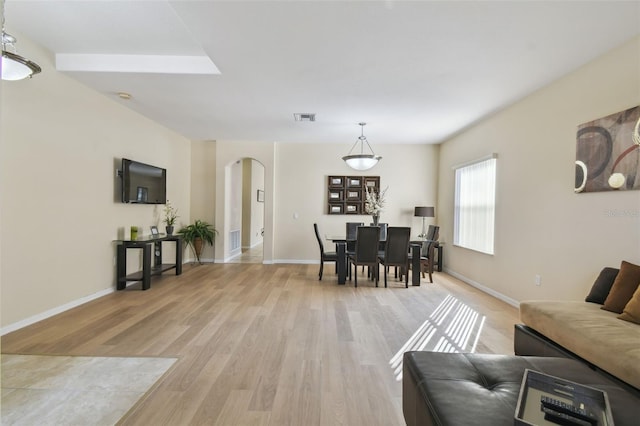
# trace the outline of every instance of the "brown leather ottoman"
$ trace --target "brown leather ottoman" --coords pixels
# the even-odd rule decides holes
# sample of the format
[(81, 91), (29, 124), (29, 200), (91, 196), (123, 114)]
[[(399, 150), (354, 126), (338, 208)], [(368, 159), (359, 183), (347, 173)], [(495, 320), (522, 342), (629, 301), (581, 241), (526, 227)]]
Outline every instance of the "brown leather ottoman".
[(522, 379), (526, 368), (563, 378), (599, 389), (607, 392), (616, 426), (637, 426), (640, 422), (640, 398), (636, 395), (578, 361), (564, 358), (540, 357), (525, 357), (502, 355), (472, 354), (456, 354), (429, 352), (406, 352), (403, 358), (403, 412), (407, 426), (450, 425), (460, 426), (473, 425), (513, 425), (516, 406)]

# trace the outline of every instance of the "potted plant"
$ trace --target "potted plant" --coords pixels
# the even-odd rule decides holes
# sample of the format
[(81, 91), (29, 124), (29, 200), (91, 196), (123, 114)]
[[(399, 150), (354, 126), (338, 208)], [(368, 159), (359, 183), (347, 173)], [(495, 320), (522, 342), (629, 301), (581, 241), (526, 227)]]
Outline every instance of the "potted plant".
[(177, 209), (174, 208), (168, 200), (167, 201), (164, 208), (164, 217), (163, 221), (166, 225), (166, 232), (168, 236), (173, 234), (175, 222), (178, 217), (177, 213)]
[(191, 246), (196, 256), (198, 263), (201, 264), (200, 257), (205, 244), (213, 245), (216, 236), (218, 232), (212, 225), (201, 220), (196, 220), (194, 223), (182, 228), (178, 232), (189, 247)]

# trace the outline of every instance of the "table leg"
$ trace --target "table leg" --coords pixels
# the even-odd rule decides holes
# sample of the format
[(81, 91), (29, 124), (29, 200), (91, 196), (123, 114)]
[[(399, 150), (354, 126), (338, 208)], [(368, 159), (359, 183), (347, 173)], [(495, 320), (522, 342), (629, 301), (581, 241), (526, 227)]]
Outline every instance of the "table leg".
[(417, 244), (411, 244), (412, 260), (412, 286), (420, 286), (420, 277), (421, 271), (420, 262), (421, 250), (421, 246)]
[(183, 248), (183, 244), (182, 239), (178, 239), (175, 241), (176, 245), (176, 275), (181, 275), (182, 273), (182, 266)]
[(150, 243), (144, 245), (143, 250), (143, 274), (142, 289), (147, 291), (150, 287), (151, 273), (151, 253), (153, 245), (154, 244)]
[(346, 249), (346, 242), (336, 242), (336, 250), (338, 259), (336, 263), (336, 266), (338, 274), (338, 284), (344, 285), (346, 281), (347, 266)]
[(117, 290), (124, 290), (126, 287), (126, 282), (125, 278), (126, 272), (126, 249), (124, 244), (118, 244), (117, 249)]

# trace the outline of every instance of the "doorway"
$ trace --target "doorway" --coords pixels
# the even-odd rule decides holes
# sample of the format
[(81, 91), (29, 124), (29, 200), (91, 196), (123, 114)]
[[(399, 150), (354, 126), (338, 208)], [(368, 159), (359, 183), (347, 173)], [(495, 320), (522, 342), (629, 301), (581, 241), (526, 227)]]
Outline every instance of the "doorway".
[(265, 168), (260, 162), (252, 158), (243, 158), (231, 166), (231, 188), (233, 188), (231, 196), (232, 204), (230, 221), (231, 227), (231, 256), (228, 263), (263, 263), (264, 210)]

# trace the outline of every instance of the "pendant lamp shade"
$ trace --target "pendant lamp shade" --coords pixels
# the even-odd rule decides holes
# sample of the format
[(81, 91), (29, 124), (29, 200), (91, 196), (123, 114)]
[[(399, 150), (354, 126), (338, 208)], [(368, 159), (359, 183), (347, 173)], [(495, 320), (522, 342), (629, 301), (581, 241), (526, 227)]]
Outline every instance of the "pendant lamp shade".
[[(3, 80), (12, 81), (21, 80), (41, 72), (41, 68), (35, 63), (17, 54), (15, 46), (17, 39), (11, 35), (5, 32), (5, 0), (0, 0), (0, 17), (2, 18), (1, 45), (1, 49), (2, 55), (0, 65), (0, 78)], [(11, 51), (6, 50), (9, 48)]]
[[(361, 171), (368, 170), (375, 166), (382, 157), (374, 153), (366, 138), (363, 133), (363, 129), (366, 123), (362, 122), (358, 124), (361, 126), (361, 135), (352, 147), (348, 154), (342, 158), (348, 166), (355, 170)], [(353, 150), (360, 144), (360, 154), (352, 154)], [(371, 154), (364, 152), (364, 146), (365, 142)]]
[(16, 54), (3, 50), (2, 53), (2, 61), (0, 71), (2, 80), (12, 81), (21, 80), (41, 72), (41, 68), (35, 63)]

